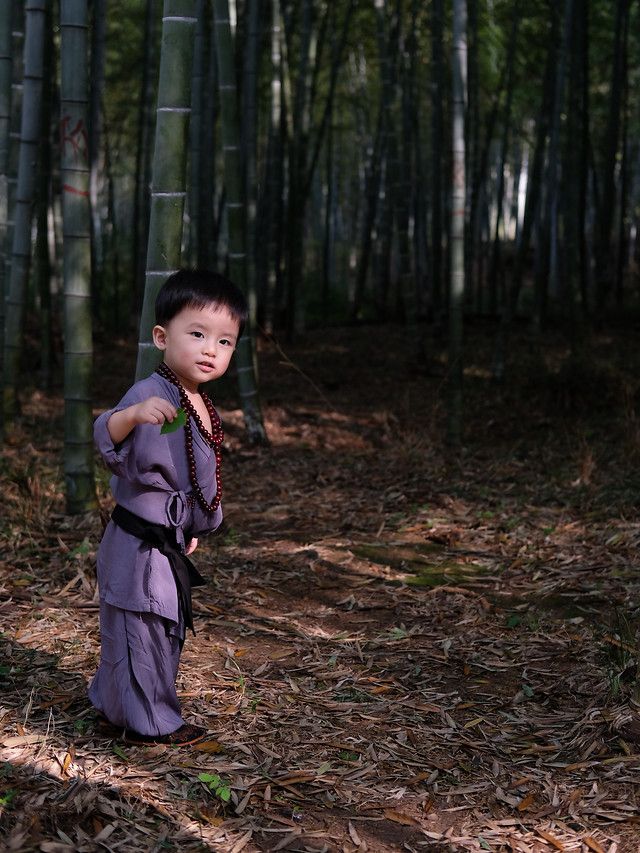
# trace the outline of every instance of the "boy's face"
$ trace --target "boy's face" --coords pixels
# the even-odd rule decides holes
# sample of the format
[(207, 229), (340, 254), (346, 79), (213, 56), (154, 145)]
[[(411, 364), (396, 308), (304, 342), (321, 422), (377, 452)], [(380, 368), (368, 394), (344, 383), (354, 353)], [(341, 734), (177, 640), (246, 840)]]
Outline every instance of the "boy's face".
[(165, 326), (155, 326), (153, 332), (154, 345), (164, 353), (164, 361), (175, 374), (187, 392), (196, 393), (200, 384), (218, 378), (226, 372), (237, 343), (239, 332), (239, 324), (231, 315), (227, 308), (211, 306), (203, 308), (187, 307), (178, 314)]

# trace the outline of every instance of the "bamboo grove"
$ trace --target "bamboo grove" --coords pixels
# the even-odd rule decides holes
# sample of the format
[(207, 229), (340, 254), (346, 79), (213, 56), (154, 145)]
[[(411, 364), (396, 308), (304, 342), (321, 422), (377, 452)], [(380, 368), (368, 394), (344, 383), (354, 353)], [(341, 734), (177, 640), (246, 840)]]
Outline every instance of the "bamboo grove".
[(251, 299), (252, 329), (239, 349), (239, 390), (250, 440), (264, 441), (254, 354), (254, 333), (301, 335), (310, 324), (403, 321), (412, 358), (429, 360), (435, 335), (445, 335), (450, 356), (450, 439), (461, 439), (464, 319), (480, 315), (496, 321), (493, 377), (506, 378), (510, 337), (519, 317), (538, 346), (550, 321), (564, 328), (568, 345), (576, 352), (585, 332), (637, 304), (638, 211), (640, 191), (640, 131), (637, 89), (640, 5), (629, 0), (430, 0), (92, 0), (6, 0), (0, 7), (0, 237), (2, 420), (5, 434), (19, 413), (20, 391), (36, 350), (45, 389), (55, 381), (54, 356), (61, 327), (64, 346), (66, 473), (69, 512), (82, 512), (95, 504), (90, 437), (92, 330), (115, 330), (140, 339), (138, 373), (148, 368), (152, 299), (165, 274), (180, 265), (197, 265), (229, 272)]

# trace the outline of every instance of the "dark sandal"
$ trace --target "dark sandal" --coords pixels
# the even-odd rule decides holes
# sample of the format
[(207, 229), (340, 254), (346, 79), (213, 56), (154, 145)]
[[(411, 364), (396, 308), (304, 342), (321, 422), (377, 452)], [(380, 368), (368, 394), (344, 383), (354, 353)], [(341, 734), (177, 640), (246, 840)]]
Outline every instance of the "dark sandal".
[(172, 733), (164, 735), (144, 735), (132, 730), (125, 730), (124, 737), (125, 742), (132, 745), (157, 745), (180, 746), (190, 745), (202, 741), (206, 734), (206, 730), (192, 724), (183, 724), (181, 727)]

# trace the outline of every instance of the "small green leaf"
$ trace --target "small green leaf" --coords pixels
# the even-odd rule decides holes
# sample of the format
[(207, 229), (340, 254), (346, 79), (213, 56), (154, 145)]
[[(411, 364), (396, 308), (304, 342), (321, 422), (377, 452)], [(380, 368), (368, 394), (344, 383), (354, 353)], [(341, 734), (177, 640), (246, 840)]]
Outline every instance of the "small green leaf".
[(114, 744), (113, 747), (114, 752), (121, 758), (126, 761), (128, 761), (128, 757), (120, 747), (116, 744)]
[(186, 414), (182, 408), (177, 408), (177, 415), (172, 422), (167, 421), (162, 425), (161, 434), (170, 434), (186, 424), (187, 420)]

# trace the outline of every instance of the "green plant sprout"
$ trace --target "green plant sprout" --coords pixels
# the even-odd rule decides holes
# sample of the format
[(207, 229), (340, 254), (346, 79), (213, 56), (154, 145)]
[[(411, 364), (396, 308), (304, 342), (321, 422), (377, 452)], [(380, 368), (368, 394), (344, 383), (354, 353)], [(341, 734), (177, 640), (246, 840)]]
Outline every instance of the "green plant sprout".
[(70, 560), (77, 558), (77, 557), (87, 555), (89, 552), (89, 540), (85, 537), (81, 543), (69, 553), (68, 558)]
[(227, 656), (227, 662), (226, 667), (230, 663), (237, 669), (238, 673), (238, 680), (240, 692), (244, 694), (246, 688), (244, 678), (242, 671), (236, 661), (231, 656)]
[(222, 540), (223, 544), (228, 545), (234, 545), (238, 543), (241, 536), (240, 532), (237, 531), (230, 527), (226, 532)]
[(228, 782), (224, 780), (217, 774), (212, 775), (208, 773), (200, 773), (197, 778), (204, 783), (218, 798), (224, 802), (229, 802), (231, 795), (231, 790)]
[(4, 791), (0, 796), (0, 813), (2, 809), (11, 809), (17, 796), (17, 790), (13, 788), (9, 788)]
[(359, 753), (351, 752), (344, 750), (339, 753), (340, 758), (346, 761), (357, 761), (359, 758)]

